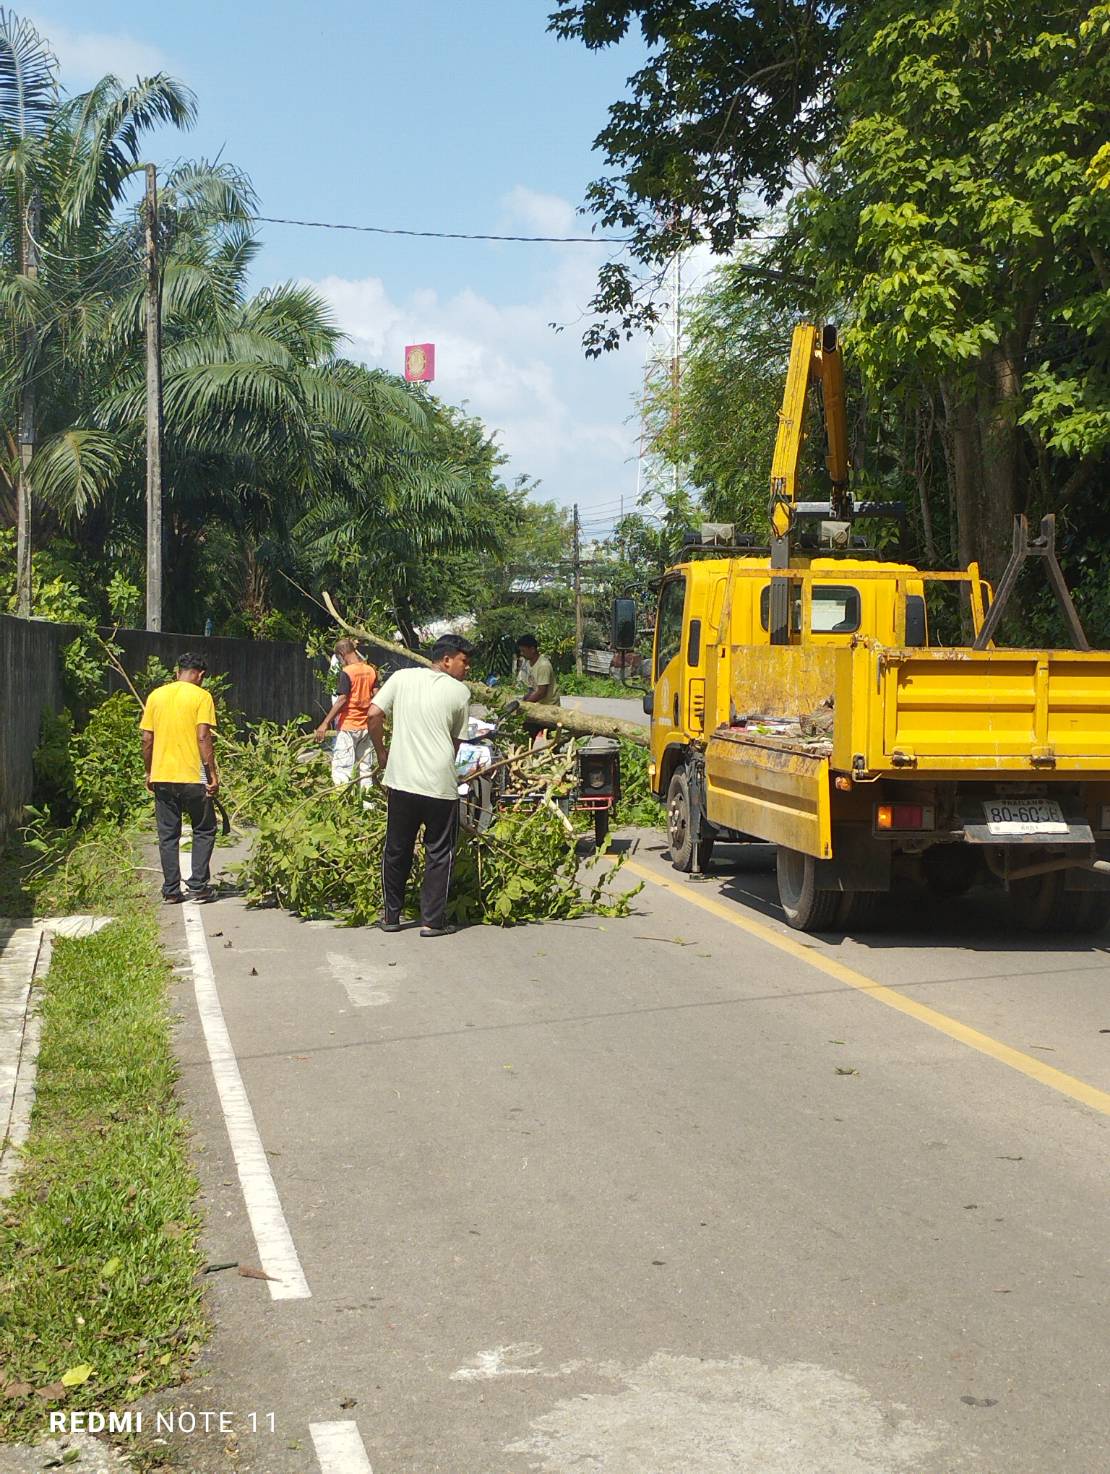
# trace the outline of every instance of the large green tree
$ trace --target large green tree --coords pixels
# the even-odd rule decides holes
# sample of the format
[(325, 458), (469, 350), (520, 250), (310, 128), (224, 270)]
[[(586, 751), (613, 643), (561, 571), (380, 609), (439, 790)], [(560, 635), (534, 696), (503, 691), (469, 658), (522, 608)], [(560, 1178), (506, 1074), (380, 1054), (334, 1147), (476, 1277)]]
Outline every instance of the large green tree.
[(819, 180), (793, 201), (790, 247), (816, 276), (818, 300), (850, 304), (850, 347), (874, 393), (896, 392), (907, 379), (935, 384), (943, 405), (962, 562), (978, 557), (995, 576), (1006, 561), (1014, 512), (1061, 510), (1105, 462), (1110, 442), (1110, 172), (1106, 142), (1110, 113), (1110, 7), (1033, 0), (1019, 8), (993, 0), (941, 0), (922, 6), (886, 0), (860, 8), (846, 37), (847, 64), (838, 92), (846, 127)]
[[(736, 269), (760, 282), (771, 314), (838, 317), (873, 420), (899, 419), (902, 469), (918, 493), (924, 545), (934, 548), (950, 490), (959, 558), (978, 557), (993, 576), (1004, 562), (1013, 512), (1059, 508), (1081, 517), (1083, 496), (1105, 466), (1110, 434), (1106, 252), (1110, 231), (1106, 100), (1110, 93), (1110, 12), (1106, 6), (1034, 0), (1020, 10), (997, 0), (860, 0), (845, 6), (730, 0), (561, 0), (551, 28), (597, 49), (639, 24), (652, 52), (597, 140), (611, 170), (589, 190), (589, 204), (607, 224), (631, 231), (630, 261), (613, 261), (601, 274), (586, 351), (601, 351), (652, 317), (656, 276), (672, 253), (694, 240), (707, 240), (721, 253), (758, 241), (759, 259)], [(787, 230), (766, 229), (766, 211), (780, 203), (787, 210)], [(945, 475), (929, 485), (926, 468), (940, 465)]]

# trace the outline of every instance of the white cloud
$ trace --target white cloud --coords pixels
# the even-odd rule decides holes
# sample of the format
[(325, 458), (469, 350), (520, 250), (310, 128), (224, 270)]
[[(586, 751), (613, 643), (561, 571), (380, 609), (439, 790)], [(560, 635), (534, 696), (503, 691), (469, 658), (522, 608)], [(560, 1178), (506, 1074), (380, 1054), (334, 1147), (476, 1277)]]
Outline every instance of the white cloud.
[[(592, 508), (624, 496), (629, 506), (635, 491), (639, 430), (632, 400), (642, 378), (643, 344), (633, 343), (599, 360), (585, 360), (580, 343), (580, 323), (605, 247), (533, 246), (548, 268), (527, 300), (496, 300), (467, 288), (445, 296), (430, 287), (395, 296), (381, 278), (326, 277), (311, 283), (332, 306), (339, 326), (351, 339), (347, 352), (371, 364), (400, 373), (406, 343), (430, 341), (436, 343), (436, 394), (479, 415), (509, 456), (508, 476), (524, 473), (542, 480), (541, 496)], [(570, 202), (518, 186), (503, 200), (506, 233), (558, 235), (583, 234)], [(552, 330), (551, 322), (568, 323), (562, 334)]]
[(532, 190), (519, 184), (504, 197), (503, 205), (510, 222), (510, 230), (506, 233), (525, 233), (555, 236), (585, 235), (589, 232), (577, 215), (574, 206), (563, 198)]
[(165, 55), (154, 45), (122, 32), (77, 31), (41, 16), (33, 16), (31, 21), (49, 43), (58, 60), (61, 83), (70, 91), (79, 90), (109, 73), (117, 74), (125, 81), (172, 69)]

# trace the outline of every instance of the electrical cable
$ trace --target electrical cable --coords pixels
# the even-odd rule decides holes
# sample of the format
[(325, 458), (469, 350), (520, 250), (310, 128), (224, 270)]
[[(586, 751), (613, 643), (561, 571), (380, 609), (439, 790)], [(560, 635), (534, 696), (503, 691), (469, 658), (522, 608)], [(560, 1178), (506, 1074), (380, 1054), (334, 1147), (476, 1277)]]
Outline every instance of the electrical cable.
[[(259, 214), (247, 217), (254, 222), (322, 229), (348, 231), (417, 238), (529, 243), (584, 244), (608, 244), (629, 245), (634, 243), (635, 237), (613, 237), (593, 236), (585, 237), (501, 234), (407, 229), (280, 217), (270, 217)], [(777, 240), (783, 237), (782, 231), (748, 235), (744, 240), (757, 242)]]
[(122, 233), (103, 249), (78, 256), (70, 256), (56, 251), (35, 239), (30, 230), (29, 211), (24, 221), (24, 228), (28, 238), (34, 246), (36, 250), (57, 260), (72, 264), (80, 264), (87, 261), (98, 260), (118, 250), (121, 245), (127, 243), (127, 236)]
[(421, 238), (524, 243), (593, 244), (631, 244), (633, 237), (605, 237), (533, 236), (406, 229), (255, 215), (248, 218), (256, 222), (321, 229)]

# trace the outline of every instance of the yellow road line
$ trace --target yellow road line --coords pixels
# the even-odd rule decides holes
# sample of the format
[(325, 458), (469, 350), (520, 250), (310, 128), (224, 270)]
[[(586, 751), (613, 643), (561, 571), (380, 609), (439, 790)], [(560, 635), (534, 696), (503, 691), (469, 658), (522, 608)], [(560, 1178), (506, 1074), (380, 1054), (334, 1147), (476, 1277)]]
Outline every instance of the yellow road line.
[(683, 900), (749, 933), (763, 942), (894, 1009), (1104, 1115), (1110, 1115), (1110, 1094), (1005, 1044), (891, 988), (878, 983), (838, 961), (743, 914), (738, 908), (690, 889), (688, 884), (654, 872), (630, 858), (623, 867), (646, 881), (670, 891)]

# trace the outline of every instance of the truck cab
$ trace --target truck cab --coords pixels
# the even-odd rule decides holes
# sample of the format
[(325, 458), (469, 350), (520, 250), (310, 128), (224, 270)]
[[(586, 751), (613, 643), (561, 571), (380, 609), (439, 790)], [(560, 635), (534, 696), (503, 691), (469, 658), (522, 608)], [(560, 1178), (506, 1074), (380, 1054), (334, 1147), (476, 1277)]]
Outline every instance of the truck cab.
[[(654, 793), (665, 800), (676, 769), (693, 756), (707, 733), (738, 715), (730, 680), (734, 653), (751, 652), (754, 663), (772, 664), (770, 625), (771, 571), (767, 554), (731, 557), (692, 557), (669, 570), (660, 584), (651, 664), (651, 780)], [(812, 653), (808, 661), (814, 675), (830, 666), (828, 655), (864, 634), (892, 646), (901, 638), (909, 645), (925, 645), (928, 635), (923, 579), (912, 579), (901, 589), (896, 575), (914, 575), (917, 571), (905, 564), (881, 564), (857, 558), (817, 557), (798, 560), (786, 576), (791, 584), (789, 646), (806, 646)], [(767, 695), (756, 709), (768, 715), (789, 693)], [(831, 673), (826, 683), (831, 694)]]

